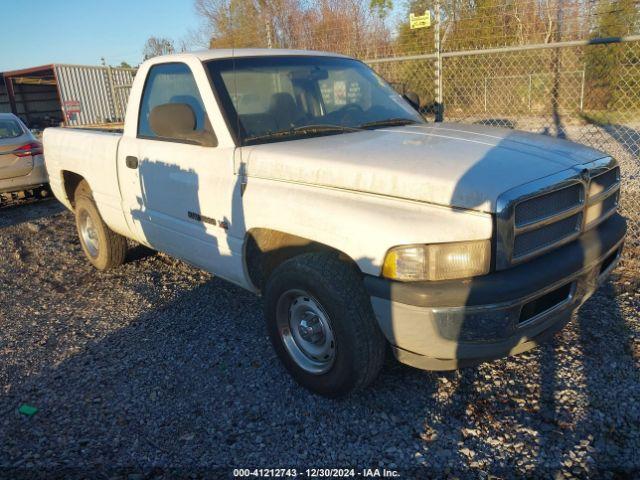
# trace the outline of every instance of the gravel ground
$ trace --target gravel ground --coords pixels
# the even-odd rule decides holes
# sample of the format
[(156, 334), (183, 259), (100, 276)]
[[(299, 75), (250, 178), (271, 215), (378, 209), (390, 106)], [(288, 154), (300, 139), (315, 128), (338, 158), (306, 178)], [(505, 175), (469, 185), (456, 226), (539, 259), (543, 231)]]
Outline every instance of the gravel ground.
[[(266, 336), (259, 298), (163, 255), (136, 248), (127, 264), (109, 273), (95, 272), (83, 258), (71, 214), (54, 201), (0, 209), (0, 477), (64, 474), (64, 478), (151, 478), (198, 473), (213, 478), (230, 475), (229, 467), (386, 467), (400, 470), (404, 479), (447, 474), (460, 477), (586, 477), (624, 478), (640, 474), (640, 298), (637, 268), (627, 267), (582, 307), (574, 320), (548, 344), (520, 356), (450, 373), (421, 372), (389, 361), (373, 388), (345, 400), (331, 401), (311, 395), (296, 385), (279, 365)], [(30, 417), (17, 412), (21, 404), (35, 405), (40, 411)]]

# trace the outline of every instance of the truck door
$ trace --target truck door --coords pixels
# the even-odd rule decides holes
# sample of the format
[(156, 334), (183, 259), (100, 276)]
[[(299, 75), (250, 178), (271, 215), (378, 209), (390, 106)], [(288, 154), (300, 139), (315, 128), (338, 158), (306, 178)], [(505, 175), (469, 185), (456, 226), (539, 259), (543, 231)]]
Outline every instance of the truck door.
[[(127, 124), (118, 152), (118, 171), (121, 187), (123, 206), (131, 228), (141, 243), (178, 257), (230, 280), (242, 283), (242, 279), (237, 277), (242, 270), (241, 264), (242, 239), (229, 235), (230, 225), (234, 222), (234, 231), (244, 231), (242, 209), (233, 209), (234, 198), (241, 203), (239, 195), (240, 187), (233, 170), (235, 145), (221, 145), (212, 125), (210, 112), (218, 105), (206, 105), (200, 92), (211, 87), (205, 80), (199, 85), (190, 66), (185, 63), (160, 63), (150, 67), (141, 95), (136, 125)], [(127, 122), (136, 115), (127, 113)]]

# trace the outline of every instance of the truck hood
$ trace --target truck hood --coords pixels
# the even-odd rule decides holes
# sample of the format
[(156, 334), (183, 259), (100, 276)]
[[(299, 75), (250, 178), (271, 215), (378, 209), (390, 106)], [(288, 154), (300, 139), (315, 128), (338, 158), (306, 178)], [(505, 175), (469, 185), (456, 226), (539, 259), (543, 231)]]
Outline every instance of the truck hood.
[(487, 212), (495, 212), (497, 199), (500, 194), (517, 186), (607, 156), (601, 152), (573, 142), (541, 135), (480, 125), (465, 125), (441, 123), (380, 129), (252, 146), (241, 149), (246, 176), (309, 184), (389, 196)]

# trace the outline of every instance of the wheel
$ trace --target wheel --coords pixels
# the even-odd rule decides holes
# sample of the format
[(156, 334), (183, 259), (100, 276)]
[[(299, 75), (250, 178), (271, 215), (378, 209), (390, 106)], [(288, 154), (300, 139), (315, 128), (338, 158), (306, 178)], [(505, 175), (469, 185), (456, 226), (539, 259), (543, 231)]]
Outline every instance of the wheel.
[(124, 263), (127, 251), (127, 242), (125, 238), (111, 230), (103, 221), (98, 211), (87, 183), (83, 180), (77, 187), (75, 195), (75, 210), (76, 224), (82, 248), (89, 261), (99, 270), (105, 270), (116, 267)]
[(265, 311), (269, 336), (274, 348), (283, 364), (299, 384), (316, 393), (328, 397), (340, 397), (368, 386), (376, 378), (384, 361), (386, 341), (376, 322), (370, 302), (357, 269), (330, 253), (311, 253), (295, 257), (278, 266), (268, 280), (265, 292)]

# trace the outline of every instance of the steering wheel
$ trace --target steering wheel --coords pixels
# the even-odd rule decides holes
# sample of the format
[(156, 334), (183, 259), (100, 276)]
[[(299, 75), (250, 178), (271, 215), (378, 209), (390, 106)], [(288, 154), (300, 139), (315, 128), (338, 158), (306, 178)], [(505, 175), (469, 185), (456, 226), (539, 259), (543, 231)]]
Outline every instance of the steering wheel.
[(364, 109), (359, 105), (355, 103), (348, 103), (342, 107), (332, 113), (337, 116), (335, 118), (340, 118), (340, 122), (343, 122), (351, 117), (356, 116), (364, 113)]
[(335, 113), (342, 113), (346, 114), (347, 113), (351, 110), (358, 113), (363, 113), (364, 111), (362, 107), (359, 104), (355, 103), (349, 103), (338, 109)]

